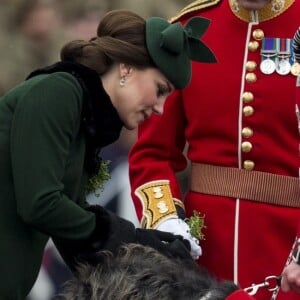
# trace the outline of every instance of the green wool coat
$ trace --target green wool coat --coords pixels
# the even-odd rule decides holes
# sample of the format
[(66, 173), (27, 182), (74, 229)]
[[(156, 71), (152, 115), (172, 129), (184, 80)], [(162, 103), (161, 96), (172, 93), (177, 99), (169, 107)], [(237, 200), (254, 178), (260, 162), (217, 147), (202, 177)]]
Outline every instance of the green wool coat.
[(58, 239), (77, 240), (88, 238), (95, 228), (95, 217), (93, 213), (88, 212), (82, 209), (86, 206), (83, 187), (86, 181), (84, 169), (85, 141), (80, 124), (83, 101), (83, 91), (79, 83), (72, 75), (62, 72), (51, 74), (45, 74), (34, 77), (13, 89), (0, 99), (0, 253), (0, 299), (25, 299), (36, 279), (39, 271), (45, 245), (50, 236)]

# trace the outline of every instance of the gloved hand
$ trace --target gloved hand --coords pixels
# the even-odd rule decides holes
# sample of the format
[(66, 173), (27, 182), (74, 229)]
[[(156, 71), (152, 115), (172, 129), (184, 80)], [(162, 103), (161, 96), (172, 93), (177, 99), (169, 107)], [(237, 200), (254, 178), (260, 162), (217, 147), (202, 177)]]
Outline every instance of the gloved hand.
[(133, 224), (129, 221), (105, 210), (99, 206), (92, 206), (88, 209), (91, 211), (96, 212), (96, 220), (98, 230), (106, 226), (102, 223), (109, 223), (109, 230), (106, 230), (106, 235), (105, 240), (101, 243), (100, 250), (108, 250), (112, 252), (117, 251), (122, 244), (129, 243), (137, 243), (154, 248), (163, 254), (170, 257), (177, 257), (183, 259), (192, 259), (190, 252), (190, 246), (188, 241), (185, 241), (181, 235), (175, 235), (171, 233), (150, 229), (145, 229), (135, 228)]
[(114, 214), (109, 212), (99, 205), (94, 205), (87, 208), (88, 211), (95, 214), (96, 222), (96, 226), (93, 232), (89, 238), (84, 240), (69, 241), (54, 239), (55, 244), (61, 255), (71, 270), (76, 270), (77, 262), (87, 262), (93, 265), (99, 264), (99, 255), (96, 254), (100, 251), (107, 250), (113, 252), (118, 251), (119, 247), (126, 243), (139, 243), (146, 246), (149, 246), (159, 251), (163, 254), (170, 257), (177, 257), (188, 260), (188, 259), (193, 260), (189, 252), (189, 243), (182, 238), (182, 236), (177, 236), (167, 232), (162, 232), (152, 229), (136, 229), (133, 223)]
[(170, 257), (175, 257), (188, 260), (192, 260), (190, 253), (190, 243), (186, 240), (184, 240), (182, 236), (178, 235), (174, 235), (168, 232), (161, 231), (152, 229), (144, 229), (136, 228), (136, 242), (145, 246), (149, 246), (157, 250), (163, 254)]
[(199, 244), (198, 240), (191, 235), (189, 226), (181, 219), (179, 218), (171, 218), (162, 222), (156, 229), (158, 230), (172, 233), (176, 235), (181, 235), (184, 239), (189, 241), (191, 249), (190, 251), (192, 256), (196, 261), (202, 253), (202, 250)]

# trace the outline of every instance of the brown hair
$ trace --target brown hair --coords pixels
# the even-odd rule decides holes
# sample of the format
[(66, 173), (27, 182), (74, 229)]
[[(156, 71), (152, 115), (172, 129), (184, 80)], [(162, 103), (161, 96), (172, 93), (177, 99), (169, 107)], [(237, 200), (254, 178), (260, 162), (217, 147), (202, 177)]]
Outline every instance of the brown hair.
[(141, 69), (155, 66), (150, 56), (146, 47), (145, 34), (145, 20), (135, 13), (127, 10), (122, 9), (108, 12), (99, 23), (97, 31), (97, 37), (93, 38), (89, 41), (79, 40), (71, 41), (64, 46), (61, 51), (61, 61), (68, 61), (77, 62), (95, 70), (100, 75), (106, 73), (114, 62), (128, 64)]

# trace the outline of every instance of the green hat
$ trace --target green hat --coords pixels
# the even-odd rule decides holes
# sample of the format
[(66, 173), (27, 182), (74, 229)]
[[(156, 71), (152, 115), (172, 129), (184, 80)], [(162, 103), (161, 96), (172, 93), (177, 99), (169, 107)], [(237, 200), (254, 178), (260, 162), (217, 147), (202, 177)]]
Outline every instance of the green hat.
[(178, 22), (172, 24), (160, 17), (152, 17), (146, 20), (146, 40), (147, 48), (152, 59), (156, 65), (172, 84), (178, 89), (183, 89), (189, 84), (191, 77), (191, 60), (202, 62), (216, 62), (216, 58), (212, 52), (200, 39), (206, 30), (210, 23), (209, 19), (198, 17), (194, 17), (189, 20), (184, 27)]

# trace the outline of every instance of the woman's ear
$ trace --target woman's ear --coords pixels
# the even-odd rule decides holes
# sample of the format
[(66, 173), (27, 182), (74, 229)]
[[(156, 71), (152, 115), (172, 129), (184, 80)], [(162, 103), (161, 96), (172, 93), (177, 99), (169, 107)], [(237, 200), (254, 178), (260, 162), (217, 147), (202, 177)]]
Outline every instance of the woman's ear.
[(124, 78), (131, 74), (133, 68), (129, 65), (128, 64), (120, 63), (119, 67), (120, 73), (120, 77), (123, 78)]

